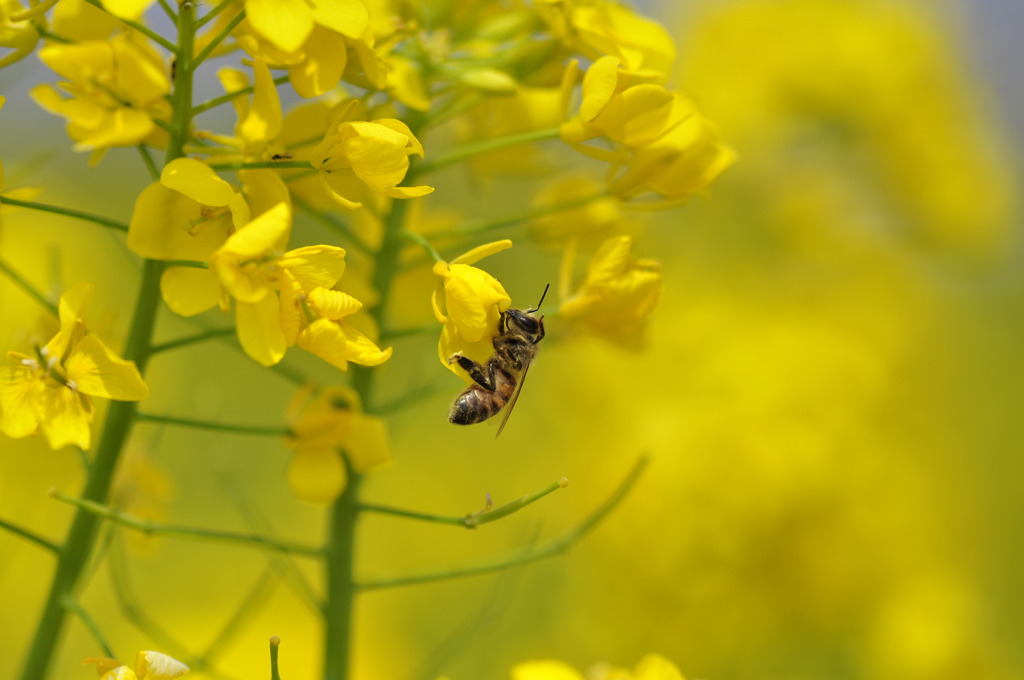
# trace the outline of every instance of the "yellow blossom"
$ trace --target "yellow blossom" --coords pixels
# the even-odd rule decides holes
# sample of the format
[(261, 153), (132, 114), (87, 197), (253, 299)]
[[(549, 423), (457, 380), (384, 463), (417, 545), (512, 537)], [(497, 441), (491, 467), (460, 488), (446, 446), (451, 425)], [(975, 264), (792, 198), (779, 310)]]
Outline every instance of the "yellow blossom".
[[(580, 176), (571, 176), (558, 180), (543, 188), (535, 197), (534, 206), (539, 209), (552, 208), (552, 213), (534, 218), (530, 224), (531, 235), (544, 242), (563, 242), (573, 239), (584, 239), (592, 241), (603, 241), (609, 237), (633, 230), (633, 224), (623, 213), (621, 200), (606, 194), (603, 185), (591, 178)], [(577, 204), (576, 207), (554, 210), (560, 206)]]
[(432, 269), (438, 277), (432, 299), (432, 305), (436, 319), (444, 325), (438, 345), (439, 358), (442, 364), (467, 381), (472, 382), (464, 370), (448, 361), (455, 354), (461, 354), (484, 364), (494, 352), (492, 340), (497, 333), (500, 314), (509, 308), (512, 300), (499, 282), (487, 272), (472, 265), (485, 257), (511, 247), (511, 240), (503, 240), (480, 246), (448, 262), (438, 261)]
[(342, 195), (352, 190), (345, 182), (354, 176), (373, 193), (393, 198), (413, 198), (431, 193), (434, 189), (428, 186), (403, 187), (397, 185), (404, 179), (409, 167), (408, 157), (413, 154), (423, 156), (423, 147), (406, 125), (397, 119), (382, 119), (370, 121), (354, 121), (345, 119), (345, 114), (356, 109), (356, 102), (348, 102), (343, 110), (340, 120), (330, 128), (325, 138), (312, 152), (311, 164), (318, 169), (322, 185), (327, 194), (344, 207), (354, 209), (363, 206), (361, 202)]
[(300, 499), (313, 503), (330, 504), (345, 488), (349, 470), (362, 474), (388, 464), (391, 460), (389, 444), (383, 419), (363, 414), (358, 396), (353, 390), (341, 387), (328, 387), (317, 390), (312, 386), (307, 386), (298, 392), (287, 409), (286, 418), (290, 433), (287, 445), (295, 451), (287, 473), (290, 487)]
[(0, 0), (0, 47), (12, 50), (0, 56), (0, 68), (10, 65), (28, 56), (35, 49), (40, 37), (40, 33), (37, 29), (36, 21), (46, 19), (41, 13), (53, 5), (54, 0), (47, 2), (28, 11), (16, 0)]
[(368, 27), (369, 17), (365, 6), (358, 0), (245, 0), (247, 18), (253, 29), (284, 52), (294, 52), (303, 44), (317, 25), (354, 39), (359, 39)]
[(625, 70), (662, 81), (666, 80), (675, 58), (675, 45), (668, 31), (656, 21), (637, 14), (628, 6), (607, 0), (538, 0), (535, 4), (536, 10), (549, 25), (553, 33), (571, 48), (594, 60), (604, 56), (617, 57)]
[[(561, 314), (565, 319), (577, 322), (594, 334), (624, 345), (634, 345), (638, 341), (643, 324), (659, 300), (662, 287), (661, 267), (656, 261), (635, 259), (631, 256), (632, 237), (620, 236), (605, 241), (593, 255), (583, 284), (574, 292), (568, 292), (568, 273), (563, 271), (563, 282)], [(563, 267), (571, 267), (572, 258), (568, 257)]]
[[(682, 93), (670, 91), (658, 84), (637, 81), (621, 69), (619, 59), (610, 56), (599, 59), (587, 70), (582, 82), (582, 99), (578, 114), (562, 124), (561, 138), (580, 152), (624, 167), (623, 171), (610, 178), (610, 192), (625, 198), (630, 198), (649, 190), (670, 201), (680, 200), (704, 189), (734, 161), (734, 152), (719, 141), (716, 129)], [(565, 100), (576, 79), (577, 67), (574, 63), (569, 66), (563, 86)], [(601, 137), (612, 144), (611, 149), (584, 143)]]
[(90, 425), (94, 412), (90, 397), (100, 397), (124, 401), (136, 401), (146, 397), (149, 391), (134, 363), (118, 357), (95, 335), (87, 332), (82, 318), (93, 291), (92, 284), (81, 283), (70, 288), (61, 298), (59, 306), (60, 331), (45, 345), (37, 348), (34, 357), (10, 351), (9, 356), (18, 362), (15, 366), (5, 367), (0, 375), (0, 430), (15, 439), (42, 432), (51, 448), (57, 449), (70, 444), (87, 450), (91, 440)]
[[(234, 138), (201, 133), (201, 137), (239, 148), (245, 160), (269, 160), (273, 153), (281, 153), (285, 150), (274, 142), (282, 127), (282, 113), (277, 88), (265, 60), (257, 58), (253, 64), (254, 83), (252, 97), (236, 96), (231, 101), (236, 111), (237, 119)], [(226, 68), (220, 70), (217, 75), (226, 92), (235, 92), (250, 86), (247, 76), (241, 71)]]
[(155, 125), (154, 119), (164, 119), (169, 115), (170, 107), (164, 97), (171, 89), (164, 64), (155, 50), (146, 43), (134, 39), (130, 33), (121, 33), (108, 40), (92, 40), (71, 44), (54, 44), (39, 50), (40, 59), (69, 82), (61, 82), (61, 88), (72, 96), (68, 99), (62, 98), (56, 89), (49, 85), (41, 84), (32, 89), (31, 95), (40, 106), (68, 120), (67, 130), (76, 151), (94, 150), (93, 161), (98, 160), (107, 149), (117, 146), (133, 146), (145, 141), (158, 143), (163, 134)]
[(363, 305), (348, 293), (319, 287), (310, 291), (305, 299), (306, 306), (317, 318), (306, 324), (305, 318), (296, 312), (293, 316), (300, 322), (292, 327), (298, 329), (297, 334), (288, 340), (342, 370), (347, 370), (349, 361), (366, 366), (377, 366), (388, 360), (392, 354), (392, 348), (381, 349), (367, 336), (346, 322), (346, 317), (358, 311)]
[(287, 70), (289, 81), (300, 96), (308, 98), (316, 97), (332, 90), (340, 81), (348, 63), (348, 44), (354, 40), (320, 25), (315, 25), (303, 42), (293, 50), (286, 50), (256, 31), (252, 31), (250, 22), (243, 22), (237, 38), (239, 46), (255, 58), (264, 62), (272, 68), (282, 68)]
[(173, 680), (186, 674), (190, 670), (186, 665), (163, 653), (152, 651), (139, 651), (137, 655), (134, 669), (114, 659), (106, 658), (86, 658), (82, 664), (95, 664), (98, 673), (102, 680)]

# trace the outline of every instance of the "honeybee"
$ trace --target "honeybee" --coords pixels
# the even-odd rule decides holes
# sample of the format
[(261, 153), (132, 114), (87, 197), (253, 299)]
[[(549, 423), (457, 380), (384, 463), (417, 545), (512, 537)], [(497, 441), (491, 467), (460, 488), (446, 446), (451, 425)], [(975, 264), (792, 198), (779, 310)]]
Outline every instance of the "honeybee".
[(469, 375), (474, 382), (456, 398), (450, 409), (448, 418), (451, 423), (465, 425), (481, 422), (492, 417), (504, 409), (504, 414), (496, 435), (500, 435), (516, 403), (530, 365), (537, 352), (537, 345), (545, 334), (543, 316), (538, 318), (533, 315), (541, 306), (548, 289), (547, 285), (536, 308), (522, 309), (510, 309), (501, 313), (498, 324), (498, 335), (492, 340), (495, 351), (485, 366), (463, 355), (457, 354), (449, 358), (449, 363), (458, 363)]

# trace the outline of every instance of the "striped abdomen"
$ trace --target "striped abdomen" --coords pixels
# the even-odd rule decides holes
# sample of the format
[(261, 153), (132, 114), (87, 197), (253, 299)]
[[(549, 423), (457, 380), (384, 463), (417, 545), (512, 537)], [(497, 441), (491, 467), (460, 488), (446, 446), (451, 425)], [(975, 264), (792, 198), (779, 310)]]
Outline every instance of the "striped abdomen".
[(481, 422), (497, 414), (508, 402), (515, 390), (516, 382), (515, 378), (503, 369), (495, 372), (495, 389), (490, 391), (477, 384), (473, 384), (457, 397), (449, 412), (449, 421), (455, 424), (466, 425)]

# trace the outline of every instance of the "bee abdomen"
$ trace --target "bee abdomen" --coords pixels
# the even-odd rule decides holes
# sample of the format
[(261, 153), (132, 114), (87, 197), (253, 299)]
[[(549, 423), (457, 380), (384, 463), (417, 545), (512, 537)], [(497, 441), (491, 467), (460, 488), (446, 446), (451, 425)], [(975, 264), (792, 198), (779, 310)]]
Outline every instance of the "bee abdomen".
[(508, 398), (500, 394), (483, 390), (474, 385), (469, 388), (460, 395), (452, 405), (448, 418), (451, 423), (465, 425), (481, 422), (497, 414), (507, 402)]

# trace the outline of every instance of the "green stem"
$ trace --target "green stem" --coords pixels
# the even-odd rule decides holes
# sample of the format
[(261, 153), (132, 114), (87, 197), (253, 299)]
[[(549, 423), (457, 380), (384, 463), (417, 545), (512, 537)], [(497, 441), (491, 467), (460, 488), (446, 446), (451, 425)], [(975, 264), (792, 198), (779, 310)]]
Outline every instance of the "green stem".
[(155, 345), (150, 349), (153, 355), (212, 339), (219, 338), (225, 336), (231, 336), (235, 334), (235, 328), (225, 328), (206, 331), (175, 340), (162, 343)]
[[(140, 23), (136, 21), (122, 17), (117, 17), (118, 20), (129, 26), (163, 47), (171, 53), (178, 53), (179, 48), (162, 36)], [(107, 11), (98, 0), (85, 0), (85, 2), (94, 6), (105, 12)]]
[(555, 127), (521, 133), (503, 137), (483, 140), (466, 144), (436, 155), (431, 158), (420, 163), (415, 170), (408, 173), (410, 178), (417, 178), (458, 162), (480, 155), (512, 146), (534, 142), (558, 138), (560, 134), (559, 128)]
[(351, 661), (352, 624), (356, 586), (353, 572), (356, 528), (359, 513), (358, 494), (361, 478), (350, 469), (348, 482), (344, 491), (332, 507), (329, 525), (330, 537), (327, 552), (326, 574), (327, 588), (324, 614), (326, 626), (324, 643), (325, 651), (324, 676), (326, 680), (346, 680), (349, 676)]
[[(193, 108), (192, 112), (194, 116), (221, 105), (229, 102), (237, 97), (254, 92), (256, 86), (252, 85), (225, 94), (210, 100)], [(279, 76), (273, 80), (276, 86), (288, 82), (289, 76)]]
[(0, 270), (10, 278), (15, 284), (52, 314), (56, 316), (58, 313), (58, 305), (47, 298), (34, 287), (30, 282), (0, 257)]
[(564, 535), (543, 545), (511, 557), (486, 561), (460, 568), (393, 577), (386, 577), (360, 582), (357, 587), (362, 591), (374, 590), (433, 582), (489, 573), (524, 565), (563, 553), (587, 534), (617, 506), (627, 494), (635, 483), (649, 460), (644, 456), (634, 466), (614, 493), (586, 519)]
[(4, 205), (16, 206), (56, 214), (92, 222), (113, 229), (124, 232), (128, 232), (128, 225), (105, 217), (94, 215), (80, 211), (31, 201), (25, 201), (3, 196), (0, 201)]
[(66, 610), (75, 613), (89, 631), (105, 655), (109, 658), (116, 658), (116, 655), (110, 646), (97, 623), (79, 603), (72, 596), (67, 596), (63, 603)]
[(157, 181), (160, 179), (161, 171), (156, 165), (148, 149), (144, 145), (140, 144), (137, 148), (142, 159), (153, 181)]
[(229, 433), (262, 436), (286, 436), (290, 434), (289, 430), (283, 426), (277, 427), (238, 425), (225, 424), (212, 421), (203, 421), (185, 418), (138, 412), (135, 418), (140, 422), (144, 422), (171, 425)]
[(568, 481), (564, 478), (534, 493), (528, 494), (516, 500), (497, 508), (490, 508), (490, 500), (488, 496), (488, 507), (478, 512), (459, 517), (437, 515), (373, 504), (360, 504), (359, 510), (436, 523), (456, 525), (468, 528), (472, 528), (504, 518), (533, 503), (553, 492), (568, 485)]
[(272, 636), (269, 641), (270, 647), (271, 680), (281, 680), (278, 663), (278, 653), (280, 642), (280, 638), (276, 636)]
[(430, 244), (427, 239), (420, 235), (410, 231), (402, 231), (401, 234), (403, 238), (421, 247), (434, 262), (439, 262), (443, 259), (440, 255)]
[(313, 167), (309, 161), (295, 160), (281, 160), (279, 161), (249, 162), (221, 163), (212, 163), (208, 166), (214, 170), (223, 171), (231, 171), (247, 169), (286, 169), (290, 168), (309, 169)]
[(142, 519), (95, 501), (70, 497), (55, 490), (51, 490), (50, 495), (55, 499), (71, 505), (97, 518), (101, 518), (147, 535), (160, 535), (168, 537), (208, 540), (266, 548), (282, 552), (315, 557), (321, 557), (323, 552), (320, 548), (297, 544), (254, 533), (239, 533), (178, 525), (168, 524)]
[(51, 541), (21, 527), (0, 519), (0, 528), (4, 529), (41, 547), (52, 553), (59, 553), (60, 547)]
[(218, 35), (214, 37), (202, 52), (194, 58), (192, 65), (194, 69), (207, 59), (212, 53), (245, 18), (246, 15), (243, 9), (224, 27)]

